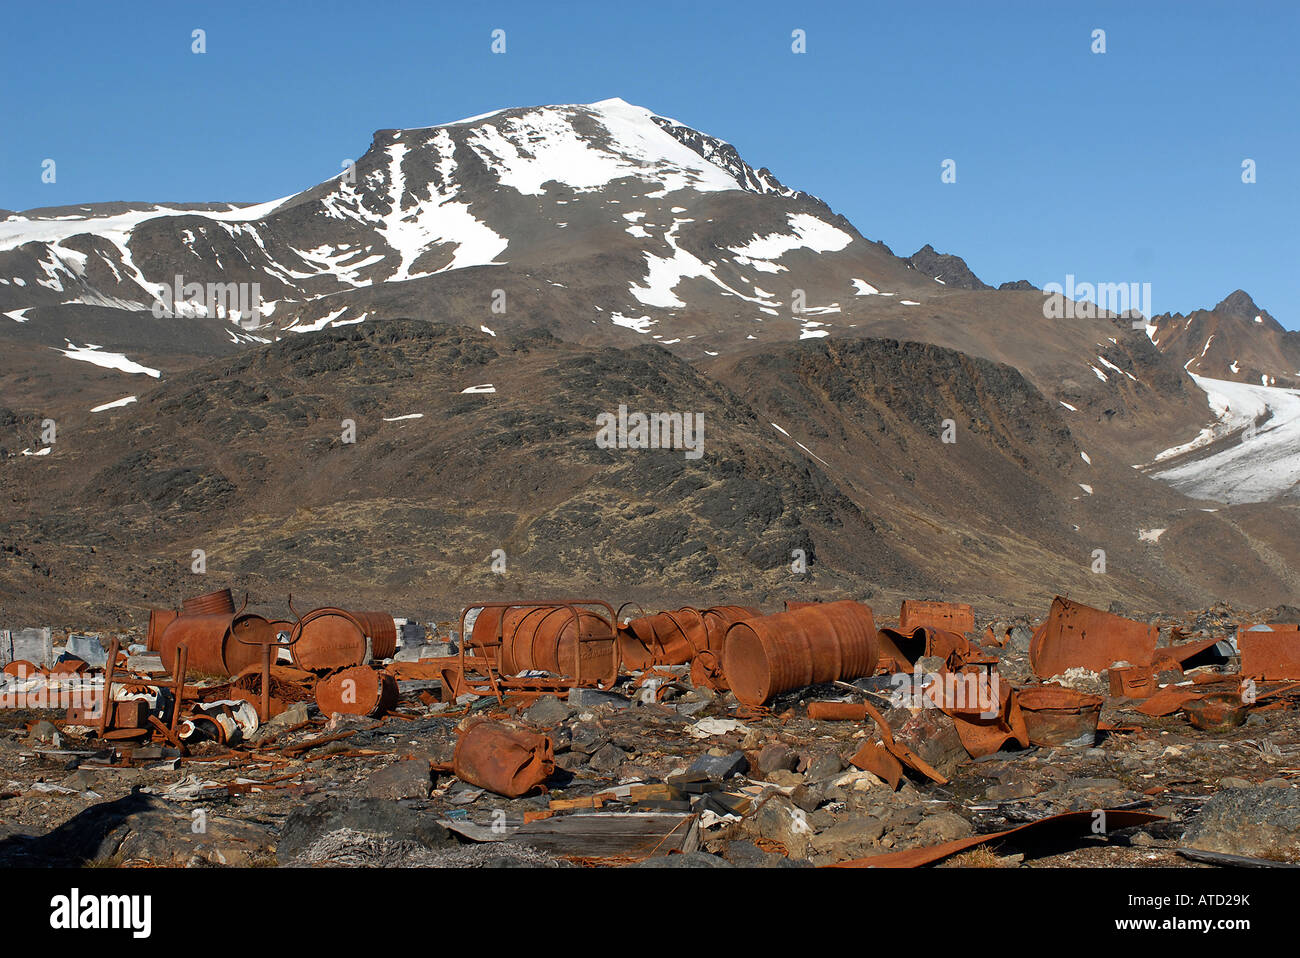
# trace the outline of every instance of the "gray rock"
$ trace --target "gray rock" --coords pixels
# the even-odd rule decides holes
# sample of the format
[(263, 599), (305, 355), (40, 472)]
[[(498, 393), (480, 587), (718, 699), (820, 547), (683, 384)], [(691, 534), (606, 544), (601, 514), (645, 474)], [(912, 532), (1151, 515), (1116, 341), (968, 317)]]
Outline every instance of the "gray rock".
[(787, 796), (777, 793), (766, 799), (754, 813), (742, 823), (743, 833), (755, 839), (760, 838), (780, 844), (790, 858), (808, 859), (814, 832), (806, 813), (795, 805)]
[(554, 695), (547, 695), (541, 697), (522, 713), (522, 719), (534, 725), (545, 728), (550, 728), (566, 720), (574, 713), (575, 709), (572, 705), (561, 701)]
[(572, 726), (571, 731), (570, 749), (575, 752), (587, 755), (593, 754), (610, 741), (609, 736), (604, 729), (593, 723), (583, 723)]
[(418, 811), (394, 801), (372, 798), (351, 798), (343, 796), (332, 796), (323, 800), (299, 807), (292, 811), (282, 827), (276, 850), (277, 859), (283, 864), (290, 861), (327, 833), (344, 829), (387, 838), (396, 841), (408, 841), (426, 847), (452, 847), (460, 844), (450, 832), (439, 824), (432, 813)]
[(707, 754), (703, 755), (694, 760), (688, 769), (688, 773), (702, 773), (707, 775), (711, 780), (720, 781), (735, 775), (745, 773), (749, 768), (749, 763), (742, 751), (738, 750), (721, 756)]
[(730, 868), (734, 866), (722, 857), (698, 850), (686, 853), (654, 856), (637, 863), (630, 867), (645, 868)]
[(366, 793), (370, 798), (397, 800), (404, 799), (428, 799), (432, 783), (429, 762), (421, 760), (403, 760), (386, 766), (371, 773), (367, 781)]
[(625, 752), (620, 748), (612, 743), (608, 743), (591, 755), (589, 762), (590, 767), (598, 771), (607, 772), (613, 772), (621, 766), (626, 756)]
[(58, 730), (53, 724), (43, 719), (36, 722), (32, 728), (26, 740), (32, 743), (48, 743), (52, 741)]
[(1292, 863), (1300, 862), (1300, 789), (1252, 786), (1223, 789), (1215, 793), (1189, 825), (1183, 837), (1183, 844), (1198, 849)]
[(954, 720), (937, 708), (923, 708), (914, 715), (910, 715), (894, 732), (895, 740), (910, 748), (942, 775), (951, 778), (961, 763), (969, 760), (969, 755), (961, 741)]
[(765, 777), (776, 770), (793, 771), (799, 766), (799, 756), (787, 746), (777, 741), (766, 745), (759, 751), (752, 765), (755, 772), (760, 776)]
[(626, 697), (613, 692), (587, 688), (577, 688), (570, 690), (567, 703), (575, 708), (589, 708), (604, 705), (608, 705), (617, 710), (628, 709), (632, 704)]
[(867, 816), (859, 816), (838, 824), (812, 837), (811, 842), (812, 849), (819, 854), (830, 856), (834, 861), (842, 861), (864, 856), (874, 848), (884, 833), (884, 825), (878, 818)]
[(1018, 625), (1012, 628), (1007, 644), (1007, 647), (1018, 653), (1028, 653), (1033, 634), (1031, 630), (1024, 626)]

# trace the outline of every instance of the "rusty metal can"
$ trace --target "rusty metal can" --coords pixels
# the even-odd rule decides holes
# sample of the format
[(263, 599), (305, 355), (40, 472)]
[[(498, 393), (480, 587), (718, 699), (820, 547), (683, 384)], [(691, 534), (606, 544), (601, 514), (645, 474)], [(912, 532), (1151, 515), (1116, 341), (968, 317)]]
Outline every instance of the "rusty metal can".
[(233, 601), (233, 597), (230, 588), (226, 588), (195, 597), (184, 599), (182, 606), (184, 614), (192, 616), (205, 615), (233, 615), (236, 611)]
[(723, 644), (723, 670), (733, 693), (743, 705), (761, 705), (780, 692), (834, 680), (855, 678), (873, 673), (877, 659), (877, 633), (871, 608), (855, 601), (844, 600), (737, 622), (728, 628)]
[(323, 677), (317, 682), (315, 694), (317, 704), (323, 714), (341, 713), (377, 717), (391, 710), (397, 704), (398, 690), (396, 680), (385, 672), (366, 666), (353, 666)]
[(544, 734), (485, 720), (474, 724), (461, 733), (454, 752), (453, 763), (454, 774), (464, 782), (510, 798), (520, 797), (545, 783), (555, 769), (553, 742)]
[(1023, 715), (1030, 744), (1042, 746), (1091, 747), (1095, 741), (1103, 700), (1100, 696), (1080, 692), (1059, 685), (1025, 687), (1016, 691), (1015, 698)]

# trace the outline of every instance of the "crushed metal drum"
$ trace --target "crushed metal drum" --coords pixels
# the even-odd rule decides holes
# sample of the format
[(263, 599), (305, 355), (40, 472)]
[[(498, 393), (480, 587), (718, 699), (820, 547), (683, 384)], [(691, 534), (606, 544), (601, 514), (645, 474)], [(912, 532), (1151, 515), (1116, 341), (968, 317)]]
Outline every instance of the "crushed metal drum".
[(823, 682), (852, 679), (873, 673), (878, 656), (877, 634), (871, 608), (850, 599), (736, 622), (728, 629), (723, 642), (723, 671), (735, 697), (744, 705), (761, 705), (779, 693)]
[(1030, 666), (1041, 679), (1061, 674), (1075, 666), (1098, 672), (1108, 669), (1113, 663), (1123, 661), (1133, 665), (1150, 665), (1154, 658), (1158, 636), (1158, 627), (1134, 621), (1057, 596), (1053, 601), (1048, 619), (1032, 637), (1029, 653)]
[(1200, 730), (1213, 733), (1227, 732), (1244, 724), (1248, 715), (1249, 707), (1240, 694), (1229, 692), (1207, 694), (1182, 705), (1182, 710), (1192, 726)]
[(465, 783), (511, 798), (520, 797), (543, 785), (555, 770), (553, 743), (547, 735), (529, 730), (513, 728), (500, 723), (485, 720), (474, 724), (460, 734), (453, 756), (453, 773)]
[(1100, 696), (1083, 693), (1061, 686), (1049, 685), (1028, 687), (1017, 690), (1015, 697), (1031, 744), (1041, 746), (1091, 747), (1095, 742), (1103, 700)]

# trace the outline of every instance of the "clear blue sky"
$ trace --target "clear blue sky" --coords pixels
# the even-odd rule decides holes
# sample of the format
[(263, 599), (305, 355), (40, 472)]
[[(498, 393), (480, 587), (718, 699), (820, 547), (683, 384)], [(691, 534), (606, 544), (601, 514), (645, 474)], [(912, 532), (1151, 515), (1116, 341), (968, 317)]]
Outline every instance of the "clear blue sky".
[[(1300, 75), (1300, 4), (1290, 0), (1249, 3), (1181, 2), (683, 3), (564, 3), (316, 2), (11, 3), (4, 11), (0, 168), (0, 207), (12, 209), (107, 200), (265, 200), (296, 192), (337, 173), (341, 159), (363, 153), (375, 128), (426, 126), (508, 106), (595, 101), (617, 95), (731, 141), (753, 166), (767, 166), (788, 185), (819, 195), (868, 236), (907, 256), (925, 243), (962, 255), (988, 283), (1007, 281), (1151, 282), (1155, 312), (1208, 306), (1240, 286), (1290, 328), (1300, 327)], [(506, 29), (506, 55), (489, 52), (494, 28)], [(193, 29), (206, 29), (207, 53), (191, 54)], [(41, 161), (57, 161), (57, 183), (41, 183)], [(940, 183), (941, 162), (956, 160), (957, 183)], [(806, 30), (807, 54), (790, 52), (794, 28)], [(1091, 53), (1093, 29), (1106, 30), (1106, 54)], [(1256, 160), (1258, 182), (1242, 184), (1241, 163)]]

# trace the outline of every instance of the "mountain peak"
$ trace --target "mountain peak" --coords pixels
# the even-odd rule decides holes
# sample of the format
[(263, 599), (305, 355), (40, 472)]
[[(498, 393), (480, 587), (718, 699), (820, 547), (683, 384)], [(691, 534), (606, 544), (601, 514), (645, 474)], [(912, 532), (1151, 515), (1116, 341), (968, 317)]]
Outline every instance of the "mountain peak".
[(1215, 306), (1213, 311), (1254, 317), (1262, 312), (1250, 295), (1243, 290), (1237, 289)]
[(961, 257), (953, 254), (940, 254), (929, 243), (911, 256), (909, 261), (916, 270), (944, 285), (954, 288), (985, 290), (992, 288), (977, 277)]

